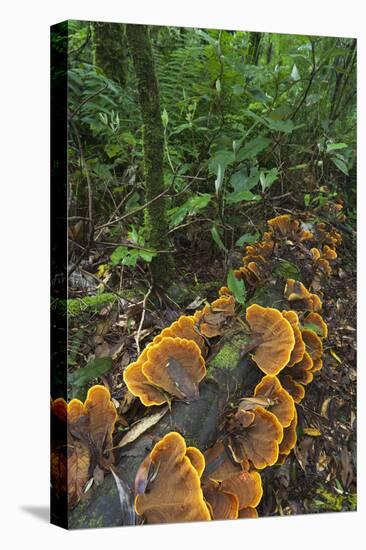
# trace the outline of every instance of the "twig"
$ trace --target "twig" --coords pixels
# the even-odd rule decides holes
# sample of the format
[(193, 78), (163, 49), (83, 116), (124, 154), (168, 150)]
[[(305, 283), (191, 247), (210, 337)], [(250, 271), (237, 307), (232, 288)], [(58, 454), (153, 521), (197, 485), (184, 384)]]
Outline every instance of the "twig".
[(165, 190), (148, 201), (139, 207), (110, 222), (108, 222), (97, 227), (96, 229), (100, 230), (101, 229), (115, 224), (118, 223), (127, 218), (134, 215), (142, 210), (143, 210), (148, 206), (165, 195), (170, 191), (173, 184), (169, 185)]
[(144, 297), (142, 304), (142, 312), (140, 321), (139, 325), (135, 339), (138, 357), (140, 354), (140, 338), (141, 332), (145, 317), (146, 309), (146, 304), (149, 296), (152, 290), (152, 287), (150, 286), (147, 292)]
[(96, 92), (85, 98), (80, 103), (76, 108), (73, 113), (72, 112), (69, 116), (69, 121), (71, 122), (74, 117), (80, 110), (83, 105), (101, 93), (108, 87), (108, 82), (105, 86)]

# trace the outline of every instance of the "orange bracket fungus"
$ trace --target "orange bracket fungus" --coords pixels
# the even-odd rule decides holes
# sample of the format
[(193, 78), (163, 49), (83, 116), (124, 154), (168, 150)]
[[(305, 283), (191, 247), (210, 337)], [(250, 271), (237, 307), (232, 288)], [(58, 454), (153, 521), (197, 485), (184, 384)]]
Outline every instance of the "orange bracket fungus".
[(247, 472), (243, 471), (240, 465), (234, 462), (226, 450), (222, 441), (217, 441), (214, 446), (209, 449), (205, 452), (206, 468), (202, 485), (205, 497), (211, 507), (213, 519), (234, 519), (239, 517), (240, 511), (249, 507), (254, 508), (258, 505), (262, 497), (263, 492), (261, 478), (259, 473), (255, 471)]
[(241, 464), (244, 470), (249, 470), (251, 463), (254, 468), (261, 469), (272, 465), (277, 461), (279, 452), (279, 445), (283, 436), (283, 429), (276, 416), (262, 407), (258, 406), (252, 411), (239, 410), (230, 420), (228, 428), (228, 446), (235, 461)]
[(267, 374), (278, 374), (286, 365), (290, 359), (292, 351), (295, 345), (295, 338), (293, 330), (290, 323), (281, 314), (278, 310), (271, 308), (265, 308), (256, 304), (254, 304), (246, 309), (246, 318), (251, 330), (251, 341), (249, 345), (256, 348), (252, 356), (254, 361), (263, 372)]
[(198, 386), (199, 382), (203, 379), (206, 373), (205, 363), (198, 346), (194, 341), (177, 338), (165, 337), (160, 342), (150, 347), (147, 353), (147, 359), (142, 366), (142, 371), (148, 382), (156, 387), (160, 388), (165, 392), (180, 399), (186, 399), (188, 400), (197, 399), (199, 394)]
[(322, 307), (322, 303), (319, 297), (315, 294), (310, 293), (302, 283), (293, 279), (287, 279), (285, 288), (284, 295), (289, 301), (296, 301), (301, 309), (308, 311), (315, 312), (319, 311)]
[(327, 324), (324, 321), (321, 315), (317, 313), (310, 313), (304, 318), (303, 323), (304, 327), (312, 329), (311, 325), (314, 325), (317, 333), (320, 337), (321, 338), (327, 338), (328, 332)]
[(299, 241), (299, 242), (311, 239), (313, 238), (313, 234), (309, 231), (302, 229), (301, 225), (299, 220), (293, 219), (291, 215), (286, 214), (275, 217), (267, 221), (270, 227), (278, 237), (285, 237), (294, 241)]
[(303, 359), (292, 367), (284, 369), (280, 376), (281, 382), (284, 387), (292, 397), (296, 403), (300, 403), (305, 395), (305, 391), (303, 386), (309, 384), (313, 379), (313, 361), (307, 350), (304, 354)]
[(294, 416), (295, 412), (294, 400), (288, 392), (284, 389), (276, 376), (267, 375), (262, 378), (259, 384), (255, 388), (254, 393), (254, 397), (261, 396), (265, 397), (269, 400), (269, 404), (267, 410), (274, 414), (284, 428), (289, 426)]
[(285, 460), (291, 451), (295, 446), (297, 439), (297, 431), (296, 431), (298, 420), (297, 412), (295, 407), (295, 413), (290, 425), (284, 429), (283, 439), (280, 444), (279, 449), (279, 458), (277, 464), (283, 464)]
[(292, 329), (294, 333), (295, 340), (295, 344), (293, 349), (291, 353), (290, 359), (287, 365), (288, 367), (292, 366), (303, 358), (305, 351), (305, 345), (303, 341), (301, 332), (300, 328), (299, 319), (297, 313), (293, 311), (282, 311), (283, 317), (288, 320), (291, 325)]
[(227, 293), (224, 293), (216, 300), (210, 304), (205, 306), (203, 310), (197, 311), (194, 315), (194, 319), (200, 333), (207, 338), (212, 338), (222, 334), (227, 326), (227, 323), (234, 317), (235, 311), (235, 298)]
[(190, 400), (197, 399), (199, 394), (198, 385), (206, 373), (205, 363), (200, 350), (195, 341), (181, 338), (164, 337), (146, 348), (138, 360), (127, 367), (124, 372), (124, 380), (130, 392), (139, 398), (145, 406), (160, 405), (168, 401), (168, 395), (178, 398)]
[(237, 496), (234, 494), (225, 492), (220, 489), (220, 483), (213, 481), (208, 481), (202, 488), (206, 503), (210, 511), (212, 519), (218, 520), (229, 519), (237, 519), (239, 512), (239, 504)]
[(281, 375), (281, 382), (283, 386), (293, 398), (295, 403), (299, 404), (305, 396), (305, 391), (304, 386), (294, 380), (292, 376), (288, 374)]
[(51, 473), (52, 483), (57, 493), (67, 492), (69, 508), (75, 506), (82, 495), (86, 484), (96, 464), (107, 469), (113, 463), (113, 455), (110, 450), (112, 446), (112, 436), (114, 429), (116, 417), (116, 410), (110, 398), (110, 394), (107, 388), (97, 385), (89, 389), (85, 403), (73, 398), (68, 405), (63, 399), (57, 399), (51, 403), (51, 414), (54, 420), (67, 423), (67, 445), (59, 447), (57, 445), (52, 449), (51, 458)]
[(200, 349), (203, 356), (206, 354), (207, 348), (204, 340), (200, 334), (195, 326), (194, 317), (192, 316), (182, 316), (170, 326), (166, 328), (154, 339), (153, 343), (157, 343), (161, 341), (164, 337), (181, 338), (194, 341)]
[(308, 329), (303, 329), (302, 334), (303, 339), (306, 347), (306, 350), (310, 356), (313, 361), (321, 359), (323, 351), (323, 347), (321, 338), (313, 331)]
[[(143, 516), (148, 524), (210, 520), (211, 516), (202, 492), (199, 473), (191, 461), (192, 451), (187, 454), (187, 450), (184, 438), (178, 432), (170, 432), (161, 439), (154, 447), (149, 456), (151, 474), (144, 491), (135, 496), (135, 510), (138, 515)], [(205, 458), (197, 459), (199, 452), (197, 448), (195, 452), (195, 461), (200, 464), (200, 471)]]

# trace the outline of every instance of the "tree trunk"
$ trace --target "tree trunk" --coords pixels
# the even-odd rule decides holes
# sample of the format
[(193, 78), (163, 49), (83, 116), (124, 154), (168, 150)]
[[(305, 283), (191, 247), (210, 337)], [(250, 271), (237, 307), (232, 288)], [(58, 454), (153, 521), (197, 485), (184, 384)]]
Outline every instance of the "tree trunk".
[[(126, 31), (129, 45), (133, 60), (136, 75), (140, 106), (143, 124), (143, 146), (146, 193), (145, 197), (147, 203), (164, 192), (163, 165), (164, 135), (161, 114), (158, 83), (156, 78), (152, 48), (147, 27), (143, 25), (137, 25), (127, 24)], [(169, 248), (167, 215), (166, 214), (166, 199), (164, 196), (148, 204), (145, 211), (145, 228), (148, 246), (156, 250), (165, 250)], [(161, 285), (169, 282), (173, 264), (172, 255), (164, 253), (155, 257), (152, 262), (152, 271), (154, 282)]]
[(92, 24), (93, 34), (93, 51), (94, 63), (96, 67), (100, 68), (109, 79), (114, 81), (124, 87), (126, 80), (126, 55), (127, 45), (124, 24), (95, 22)]

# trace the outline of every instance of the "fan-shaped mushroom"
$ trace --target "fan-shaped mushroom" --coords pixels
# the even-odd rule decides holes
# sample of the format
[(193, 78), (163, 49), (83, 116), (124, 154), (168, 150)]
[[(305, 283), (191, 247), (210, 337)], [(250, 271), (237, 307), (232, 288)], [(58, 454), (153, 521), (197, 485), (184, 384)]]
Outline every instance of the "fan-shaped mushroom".
[(284, 435), (279, 447), (279, 462), (283, 462), (281, 461), (288, 456), (291, 451), (295, 446), (297, 439), (297, 430), (296, 430), (298, 422), (298, 418), (296, 408), (295, 409), (295, 413), (290, 425), (284, 429)]
[(303, 386), (299, 383), (294, 380), (293, 377), (288, 374), (281, 375), (281, 382), (283, 386), (288, 392), (292, 397), (294, 399), (295, 403), (299, 404), (305, 396), (305, 390)]
[(307, 329), (303, 329), (302, 334), (303, 339), (306, 347), (306, 350), (314, 362), (322, 357), (323, 349), (322, 341), (319, 337), (314, 331)]
[(251, 345), (255, 346), (255, 351), (252, 357), (254, 361), (263, 372), (267, 374), (278, 374), (285, 366), (289, 362), (295, 343), (295, 338), (293, 330), (290, 323), (281, 314), (278, 310), (271, 308), (265, 308), (256, 304), (254, 304), (246, 309), (246, 319), (251, 329), (252, 334), (251, 339)]
[(274, 414), (284, 428), (289, 426), (294, 416), (295, 412), (294, 400), (288, 392), (284, 389), (276, 376), (268, 375), (265, 375), (255, 388), (254, 393), (254, 397), (261, 396), (266, 397), (270, 403), (267, 408), (270, 412)]
[(239, 507), (238, 498), (233, 494), (224, 492), (220, 490), (220, 484), (214, 481), (210, 481), (202, 487), (204, 496), (211, 513), (212, 519), (216, 520), (231, 519), (238, 519)]
[(288, 367), (292, 366), (303, 358), (305, 351), (305, 345), (303, 341), (299, 323), (299, 319), (297, 313), (291, 310), (289, 311), (282, 311), (283, 317), (288, 320), (291, 325), (292, 329), (294, 333), (295, 340), (295, 344), (293, 349), (291, 353), (290, 359), (287, 365)]
[(149, 383), (158, 388), (161, 388), (164, 392), (181, 399), (197, 399), (199, 394), (198, 387), (199, 382), (203, 379), (206, 373), (205, 363), (198, 346), (194, 341), (178, 338), (165, 337), (159, 342), (148, 348), (146, 361), (142, 365), (142, 372)]
[[(214, 446), (209, 449), (205, 452), (206, 465), (206, 469), (204, 473), (203, 488), (204, 494), (210, 505), (213, 511), (213, 519), (230, 519), (238, 517), (238, 513), (241, 509), (249, 506), (254, 507), (258, 505), (263, 493), (261, 478), (258, 472), (244, 472), (239, 464), (233, 462), (226, 450), (222, 441), (217, 441)], [(228, 497), (228, 495), (236, 497), (233, 499)]]
[(283, 436), (283, 429), (275, 415), (259, 406), (252, 411), (247, 411), (239, 410), (230, 421), (228, 441), (228, 446), (235, 461), (241, 464), (244, 470), (249, 470), (250, 464), (253, 464), (254, 468), (261, 469), (272, 465), (277, 461), (279, 452), (279, 445)]
[(148, 524), (211, 520), (211, 515), (204, 499), (200, 483), (200, 477), (196, 469), (186, 454), (186, 445), (182, 436), (176, 432), (170, 432), (161, 439), (154, 447), (150, 454), (151, 466), (152, 473), (145, 491), (136, 495), (135, 502), (135, 510), (138, 515), (143, 515)]
[(317, 329), (317, 334), (322, 338), (327, 338), (328, 332), (327, 324), (324, 321), (321, 315), (317, 313), (311, 312), (304, 318), (303, 323), (305, 328), (310, 328), (311, 330), (311, 326), (309, 327), (306, 325), (315, 325)]
[(225, 294), (210, 304), (205, 306), (202, 310), (197, 311), (194, 315), (194, 319), (201, 334), (208, 338), (212, 338), (221, 334), (222, 334), (225, 329), (227, 322), (235, 315), (235, 298), (231, 295)]
[(302, 283), (293, 279), (287, 279), (285, 288), (284, 295), (289, 301), (295, 301), (299, 304), (302, 309), (309, 311), (318, 311), (321, 309), (322, 305), (320, 298), (317, 295), (310, 293)]
[(202, 355), (205, 355), (207, 350), (204, 339), (202, 337), (199, 333), (195, 326), (194, 316), (181, 316), (179, 319), (166, 328), (153, 340), (153, 344), (159, 343), (162, 339), (166, 337), (177, 338), (177, 337), (185, 339), (194, 341), (199, 347), (201, 351)]

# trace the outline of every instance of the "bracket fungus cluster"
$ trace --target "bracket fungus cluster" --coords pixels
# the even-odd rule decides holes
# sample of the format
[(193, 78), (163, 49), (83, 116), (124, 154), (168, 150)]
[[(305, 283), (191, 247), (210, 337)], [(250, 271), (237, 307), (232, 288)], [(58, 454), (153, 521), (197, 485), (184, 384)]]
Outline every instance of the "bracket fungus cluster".
[(75, 398), (68, 403), (61, 397), (51, 402), (51, 421), (55, 429), (55, 433), (61, 434), (66, 433), (67, 437), (66, 445), (62, 437), (56, 442), (51, 451), (51, 480), (57, 494), (66, 494), (70, 508), (76, 505), (83, 493), (87, 482), (91, 476), (96, 466), (106, 469), (113, 463), (112, 438), (117, 414), (108, 389), (103, 386), (97, 385), (90, 388), (84, 403)]
[[(272, 273), (281, 272), (281, 262), (285, 261), (297, 265), (307, 259), (313, 265), (308, 272), (313, 274), (313, 280), (309, 282), (315, 290), (322, 288), (324, 278), (328, 278), (331, 274), (332, 270), (330, 263), (337, 258), (336, 247), (340, 245), (342, 241), (340, 234), (333, 229), (327, 230), (324, 223), (305, 223), (289, 214), (284, 214), (268, 220), (268, 231), (264, 232), (262, 240), (256, 243), (246, 246), (246, 253), (243, 258), (243, 265), (234, 271), (235, 276), (240, 279), (244, 279), (250, 289), (254, 289), (270, 279)], [(311, 295), (314, 297), (304, 296), (307, 300), (306, 305), (312, 311), (318, 311), (321, 307), (319, 296)]]
[[(244, 319), (232, 293), (226, 286), (220, 289), (218, 298), (190, 316), (182, 316), (158, 334), (123, 372), (123, 380), (128, 390), (146, 407), (157, 406), (176, 400), (187, 402), (186, 415), (190, 414), (190, 403), (200, 399), (200, 385), (206, 375), (206, 365), (216, 357), (212, 349), (221, 345), (220, 337), (242, 334), (244, 347), (239, 349), (239, 364), (245, 358), (246, 367), (255, 370), (255, 382), (247, 387), (238, 386), (219, 411), (220, 420), (209, 443), (201, 448), (187, 445), (178, 427), (162, 436), (138, 467), (134, 487), (134, 509), (141, 522), (157, 523), (258, 517), (257, 509), (263, 494), (261, 472), (266, 468), (283, 463), (296, 445), (298, 417), (296, 406), (304, 399), (306, 387), (322, 367), (324, 339), (328, 336), (328, 328), (321, 314), (322, 298), (308, 289), (315, 270), (322, 270), (328, 277), (331, 273), (330, 262), (337, 258), (336, 248), (341, 242), (341, 236), (333, 229), (328, 230), (324, 224), (303, 224), (288, 214), (268, 220), (268, 230), (259, 242), (247, 246), (242, 267), (235, 271), (236, 276), (245, 280), (248, 292), (254, 294), (256, 287), (268, 279), (281, 258), (306, 266), (302, 271), (306, 285), (298, 279), (284, 277), (284, 297), (287, 301), (287, 308), (283, 309), (285, 300), (281, 299), (281, 310), (255, 303), (255, 295), (246, 309)], [(73, 507), (80, 498), (96, 464), (105, 469), (113, 463), (112, 436), (116, 419), (116, 412), (107, 388), (95, 386), (89, 390), (85, 403), (73, 399), (68, 405), (62, 398), (52, 402), (52, 421), (67, 427), (67, 445), (55, 445), (52, 451), (52, 481), (57, 490), (68, 495), (69, 506)], [(226, 395), (221, 377), (218, 384)]]

